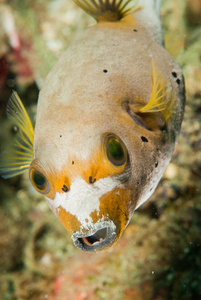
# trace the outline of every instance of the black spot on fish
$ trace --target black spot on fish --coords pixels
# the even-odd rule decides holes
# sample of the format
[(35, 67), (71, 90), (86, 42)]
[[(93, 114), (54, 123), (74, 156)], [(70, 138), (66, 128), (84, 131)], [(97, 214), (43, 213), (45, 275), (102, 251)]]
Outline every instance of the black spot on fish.
[(74, 164), (74, 161), (72, 161), (72, 164)]
[(64, 192), (68, 192), (69, 190), (69, 188), (64, 184), (62, 188), (62, 189)]
[(137, 184), (139, 184), (139, 181), (137, 181)]
[(144, 142), (148, 142), (147, 138), (143, 136), (141, 136), (141, 140)]
[(174, 70), (172, 73), (172, 76), (175, 78), (177, 78), (177, 74)]
[(63, 135), (60, 135), (60, 139), (62, 136)]
[(104, 69), (103, 72), (106, 73), (109, 71), (106, 69)]
[(158, 162), (155, 163), (155, 168), (159, 167), (158, 166)]
[(90, 176), (89, 179), (89, 183), (92, 184), (96, 182), (96, 178), (92, 179), (92, 176)]
[(172, 73), (172, 75), (175, 79), (176, 77), (176, 83), (179, 85), (181, 81), (177, 76), (177, 74), (174, 70)]
[(133, 30), (134, 32), (138, 32), (138, 30), (134, 29)]

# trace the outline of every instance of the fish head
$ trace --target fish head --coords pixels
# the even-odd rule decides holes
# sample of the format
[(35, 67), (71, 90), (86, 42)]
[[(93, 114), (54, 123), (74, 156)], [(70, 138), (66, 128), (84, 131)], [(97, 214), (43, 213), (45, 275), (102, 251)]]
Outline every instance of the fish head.
[[(47, 117), (51, 116), (53, 121), (51, 127), (51, 132), (43, 110), (42, 119), (37, 119), (34, 142), (35, 158), (30, 166), (30, 180), (35, 188), (44, 195), (50, 207), (63, 225), (69, 232), (75, 245), (82, 250), (89, 252), (98, 252), (106, 250), (115, 244), (122, 234), (140, 202), (145, 202), (155, 188), (159, 179), (158, 166), (160, 158), (160, 144), (163, 145), (164, 141), (161, 133), (154, 133), (138, 123), (133, 121), (123, 101), (116, 110), (94, 107), (92, 115), (83, 110), (77, 111), (74, 105), (69, 104), (66, 110), (62, 105), (53, 110), (49, 109)], [(107, 118), (112, 122), (103, 122), (103, 114), (107, 114)], [(80, 123), (82, 127), (80, 132)]]
[[(99, 252), (107, 249), (116, 242), (123, 232), (133, 212), (129, 185), (125, 184), (129, 179), (129, 159), (128, 152), (124, 143), (116, 134), (109, 133), (89, 135), (89, 126), (87, 131), (82, 130), (82, 142), (79, 135), (78, 142), (74, 136), (75, 142), (71, 138), (71, 134), (62, 134), (63, 140), (70, 140), (71, 144), (67, 146), (65, 150), (51, 143), (51, 139), (43, 141), (43, 148), (36, 140), (36, 153), (35, 158), (31, 164), (29, 172), (31, 181), (33, 185), (38, 191), (44, 195), (51, 209), (71, 235), (75, 245), (85, 251), (90, 252)], [(56, 156), (59, 160), (55, 162)], [(74, 149), (72, 152), (67, 149)], [(46, 152), (46, 156), (42, 155)], [(41, 153), (41, 146), (43, 150)]]

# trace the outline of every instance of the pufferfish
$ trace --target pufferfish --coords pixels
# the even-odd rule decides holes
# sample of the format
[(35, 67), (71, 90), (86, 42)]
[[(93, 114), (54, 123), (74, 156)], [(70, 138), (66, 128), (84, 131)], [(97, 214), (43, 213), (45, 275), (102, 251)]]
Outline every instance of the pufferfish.
[(160, 18), (160, 0), (131, 1), (115, 0), (74, 0), (80, 7), (96, 19), (97, 23), (86, 30), (63, 54), (50, 72), (39, 95), (36, 118), (35, 131), (18, 94), (14, 91), (9, 100), (7, 109), (8, 115), (15, 122), (19, 129), (13, 147), (2, 156), (0, 170), (1, 177), (7, 178), (20, 174), (28, 170), (31, 183), (36, 190), (45, 197), (51, 209), (71, 235), (74, 245), (82, 250), (92, 253), (107, 250), (117, 242), (128, 224), (135, 210), (152, 195), (171, 158), (180, 129), (184, 111), (185, 91), (182, 71), (164, 47)]

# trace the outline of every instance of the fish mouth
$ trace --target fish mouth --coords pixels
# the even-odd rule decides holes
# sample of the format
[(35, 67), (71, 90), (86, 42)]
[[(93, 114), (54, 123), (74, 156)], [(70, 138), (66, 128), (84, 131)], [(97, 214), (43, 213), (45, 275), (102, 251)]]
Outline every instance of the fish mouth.
[(100, 252), (106, 250), (111, 246), (113, 245), (116, 238), (116, 227), (113, 222), (110, 222), (110, 224), (107, 224), (107, 222), (97, 223), (98, 226), (96, 226), (97, 228), (88, 234), (86, 235), (78, 235), (74, 234), (72, 237), (73, 242), (76, 247), (84, 251), (91, 253)]

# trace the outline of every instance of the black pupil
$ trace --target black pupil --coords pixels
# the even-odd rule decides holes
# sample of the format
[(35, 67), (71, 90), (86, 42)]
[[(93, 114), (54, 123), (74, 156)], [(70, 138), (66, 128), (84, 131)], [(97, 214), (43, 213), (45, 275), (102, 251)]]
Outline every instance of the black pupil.
[(125, 154), (124, 153), (124, 149), (122, 145), (121, 145), (119, 141), (114, 138), (112, 138), (108, 141), (108, 145), (107, 150), (109, 159), (114, 163), (118, 165), (118, 164), (122, 165), (120, 164), (124, 163)]
[(41, 175), (38, 173), (34, 173), (33, 179), (35, 184), (36, 184), (36, 186), (40, 188), (44, 186), (45, 182), (45, 178)]

